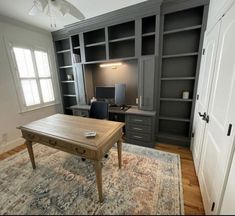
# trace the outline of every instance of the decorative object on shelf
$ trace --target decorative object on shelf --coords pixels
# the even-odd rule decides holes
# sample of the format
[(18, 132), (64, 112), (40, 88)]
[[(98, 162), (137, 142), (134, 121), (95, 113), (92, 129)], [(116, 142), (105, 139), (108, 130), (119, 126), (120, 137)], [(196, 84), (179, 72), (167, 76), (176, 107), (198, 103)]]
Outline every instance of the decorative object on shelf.
[(39, 15), (44, 13), (45, 14), (50, 17), (51, 24), (51, 28), (56, 27), (56, 17), (58, 14), (64, 16), (69, 14), (78, 19), (79, 20), (83, 20), (86, 18), (85, 17), (80, 10), (79, 10), (74, 6), (70, 3), (65, 0), (33, 0), (33, 5), (29, 12), (29, 15), (34, 16)]
[(81, 56), (77, 54), (73, 54), (73, 63), (80, 63), (81, 61)]
[(70, 81), (74, 80), (73, 77), (73, 75), (72, 74), (68, 74), (67, 76), (67, 80)]
[(189, 91), (183, 91), (182, 94), (182, 98), (185, 99), (189, 99)]
[(94, 97), (92, 97), (90, 101), (92, 105), (93, 101), (94, 102), (98, 100)]

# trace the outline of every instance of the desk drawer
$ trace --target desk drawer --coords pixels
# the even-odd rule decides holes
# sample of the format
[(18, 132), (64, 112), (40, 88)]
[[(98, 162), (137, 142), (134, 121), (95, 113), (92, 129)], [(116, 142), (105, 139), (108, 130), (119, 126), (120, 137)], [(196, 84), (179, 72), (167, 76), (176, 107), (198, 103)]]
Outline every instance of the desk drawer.
[(89, 111), (87, 110), (85, 110), (73, 109), (73, 115), (75, 116), (88, 117), (89, 115)]
[(149, 134), (135, 133), (128, 131), (127, 131), (126, 135), (127, 139), (136, 140), (144, 142), (146, 142), (146, 143), (151, 141), (151, 135)]
[(128, 124), (132, 123), (130, 124), (135, 124), (148, 125), (152, 125), (152, 117), (143, 116), (137, 115), (127, 115), (126, 118), (126, 123)]
[(152, 131), (152, 126), (150, 125), (134, 124), (128, 124), (127, 126), (127, 130), (131, 132), (138, 133), (149, 133), (149, 135)]

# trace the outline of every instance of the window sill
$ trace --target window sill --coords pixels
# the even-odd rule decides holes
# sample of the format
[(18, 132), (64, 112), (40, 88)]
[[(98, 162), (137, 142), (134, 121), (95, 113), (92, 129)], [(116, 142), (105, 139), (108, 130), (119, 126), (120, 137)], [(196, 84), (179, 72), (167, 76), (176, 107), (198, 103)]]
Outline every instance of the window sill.
[(46, 104), (41, 106), (29, 108), (28, 109), (26, 108), (27, 109), (22, 109), (19, 113), (19, 114), (23, 114), (29, 112), (35, 111), (41, 109), (53, 106), (59, 105), (62, 103), (58, 102), (52, 102), (54, 103)]

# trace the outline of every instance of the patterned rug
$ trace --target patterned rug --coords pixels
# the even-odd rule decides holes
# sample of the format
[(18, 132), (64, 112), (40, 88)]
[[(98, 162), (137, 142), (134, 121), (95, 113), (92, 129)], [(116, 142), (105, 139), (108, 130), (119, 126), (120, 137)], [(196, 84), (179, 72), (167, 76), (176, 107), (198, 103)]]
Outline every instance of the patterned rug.
[(126, 144), (123, 144), (123, 166), (120, 171), (118, 167), (117, 151), (116, 146), (110, 150), (108, 159), (104, 159), (102, 168), (104, 201), (101, 205), (98, 200), (98, 195), (96, 187), (96, 180), (92, 162), (88, 160), (84, 162), (79, 157), (69, 154), (42, 145), (36, 144), (34, 148), (35, 157), (37, 169), (33, 170), (26, 150), (19, 153), (5, 160), (0, 162), (0, 214), (54, 215), (61, 214), (78, 215), (85, 214), (112, 215), (116, 214), (123, 215), (132, 215), (136, 214), (143, 215), (151, 214), (164, 215), (176, 215), (183, 214), (183, 202), (181, 176), (180, 159), (178, 155), (163, 152), (152, 149)]

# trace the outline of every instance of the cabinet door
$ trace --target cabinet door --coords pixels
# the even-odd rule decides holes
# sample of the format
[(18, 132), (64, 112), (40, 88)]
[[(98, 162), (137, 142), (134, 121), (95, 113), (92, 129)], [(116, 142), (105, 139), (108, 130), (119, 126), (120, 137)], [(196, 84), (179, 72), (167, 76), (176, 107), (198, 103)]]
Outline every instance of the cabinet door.
[(76, 81), (75, 79), (76, 83), (76, 92), (78, 97), (77, 100), (79, 104), (86, 104), (86, 100), (85, 89), (84, 81), (83, 66), (80, 64), (75, 64), (74, 66)]
[(147, 57), (142, 57), (140, 60), (139, 67), (140, 65), (139, 76), (139, 108), (143, 110), (153, 110), (154, 108), (154, 92), (155, 72), (155, 56), (149, 56)]

